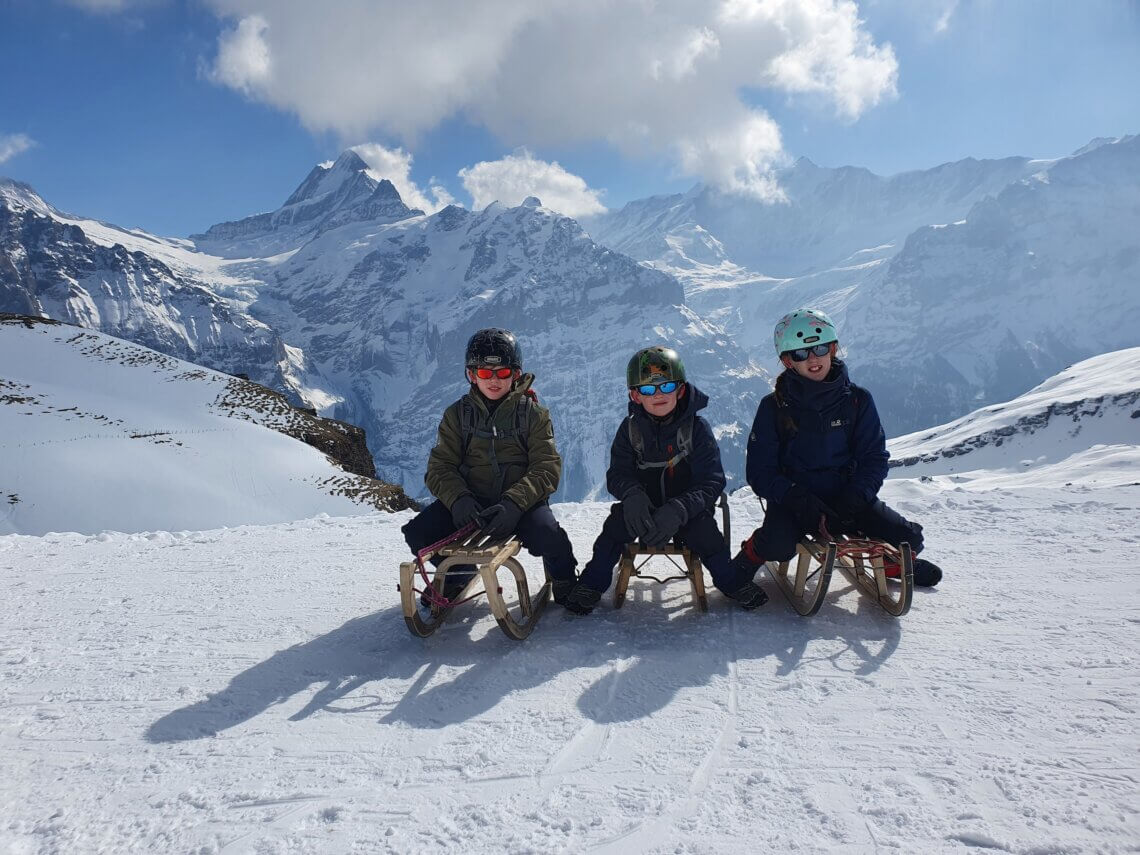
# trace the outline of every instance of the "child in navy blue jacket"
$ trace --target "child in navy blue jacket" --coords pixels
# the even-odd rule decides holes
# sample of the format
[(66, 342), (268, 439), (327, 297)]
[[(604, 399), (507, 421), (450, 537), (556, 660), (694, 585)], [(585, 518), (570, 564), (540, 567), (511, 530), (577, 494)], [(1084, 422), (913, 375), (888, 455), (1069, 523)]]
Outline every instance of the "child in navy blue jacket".
[[(769, 501), (764, 522), (743, 545), (733, 564), (741, 581), (751, 580), (762, 562), (791, 560), (801, 537), (807, 532), (827, 540), (841, 534), (861, 534), (895, 544), (908, 541), (916, 555), (923, 547), (922, 525), (906, 520), (877, 497), (888, 470), (888, 453), (883, 429), (871, 393), (849, 381), (847, 366), (835, 356), (838, 340), (834, 324), (824, 312), (804, 307), (784, 316), (774, 330), (775, 345), (785, 371), (778, 376), (773, 393), (761, 399), (747, 447), (747, 481), (757, 495)], [(941, 580), (941, 569), (925, 559), (916, 559), (914, 569), (915, 585), (934, 586)], [(887, 576), (899, 576), (899, 567), (888, 565)]]
[(638, 539), (649, 546), (663, 546), (676, 536), (698, 555), (719, 589), (746, 609), (757, 608), (768, 598), (750, 579), (738, 581), (729, 550), (712, 514), (726, 483), (718, 447), (710, 425), (697, 413), (707, 405), (709, 398), (687, 381), (683, 363), (674, 350), (659, 346), (638, 350), (626, 368), (630, 399), (628, 411), (612, 443), (606, 487), (617, 499), (593, 547), (593, 554), (564, 604), (568, 610), (587, 615), (611, 584), (614, 567), (627, 544)]

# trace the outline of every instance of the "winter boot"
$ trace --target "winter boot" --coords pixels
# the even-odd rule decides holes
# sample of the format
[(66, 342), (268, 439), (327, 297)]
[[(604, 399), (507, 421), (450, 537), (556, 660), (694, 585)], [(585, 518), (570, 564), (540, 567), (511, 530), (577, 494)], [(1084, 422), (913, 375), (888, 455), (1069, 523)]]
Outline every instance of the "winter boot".
[(731, 593), (725, 595), (739, 604), (746, 610), (752, 610), (760, 607), (768, 601), (768, 597), (764, 591), (752, 581), (748, 581)]
[[(914, 577), (914, 584), (919, 587), (934, 587), (941, 581), (942, 572), (939, 567), (926, 559), (916, 558), (913, 563)], [(884, 556), (884, 570), (886, 577), (896, 579), (901, 578), (901, 566), (889, 556)]]
[(756, 573), (764, 563), (763, 558), (756, 554), (751, 538), (742, 542), (741, 550), (732, 560), (730, 564), (731, 571), (735, 574), (736, 581), (738, 586), (751, 583)]
[(572, 578), (563, 580), (553, 580), (551, 584), (552, 595), (555, 603), (561, 605), (565, 606), (567, 597), (577, 584), (576, 580)]
[(578, 615), (587, 615), (597, 606), (603, 593), (578, 582), (574, 586), (566, 596), (562, 605), (569, 611)]

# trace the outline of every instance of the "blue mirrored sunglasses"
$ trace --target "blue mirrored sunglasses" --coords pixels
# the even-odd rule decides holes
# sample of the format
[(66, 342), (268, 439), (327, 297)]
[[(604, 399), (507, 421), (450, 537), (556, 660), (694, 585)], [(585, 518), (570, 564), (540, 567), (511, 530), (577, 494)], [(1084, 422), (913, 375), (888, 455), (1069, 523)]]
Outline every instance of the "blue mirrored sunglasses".
[(818, 344), (808, 348), (802, 348), (789, 351), (786, 354), (795, 362), (804, 362), (812, 355), (819, 357), (823, 357), (829, 354), (831, 346), (828, 342), (827, 344)]
[(646, 384), (635, 387), (640, 394), (646, 396), (653, 396), (659, 391), (663, 394), (668, 394), (673, 392), (678, 388), (679, 383), (675, 381), (668, 381), (658, 384)]

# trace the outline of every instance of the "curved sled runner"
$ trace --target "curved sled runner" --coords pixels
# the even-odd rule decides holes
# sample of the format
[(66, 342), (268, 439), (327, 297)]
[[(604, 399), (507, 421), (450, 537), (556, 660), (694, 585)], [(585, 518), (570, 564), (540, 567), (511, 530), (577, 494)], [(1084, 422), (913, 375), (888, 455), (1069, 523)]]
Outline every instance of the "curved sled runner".
[[(702, 564), (698, 556), (682, 544), (675, 542), (659, 547), (651, 547), (635, 542), (627, 545), (617, 567), (619, 571), (614, 593), (613, 604), (615, 609), (621, 608), (625, 601), (631, 578), (647, 579), (659, 584), (685, 579), (689, 581), (694, 603), (700, 612), (709, 611)], [(655, 555), (665, 556), (681, 574), (661, 578), (641, 570), (647, 563)], [(726, 543), (731, 544), (730, 514), (726, 495), (722, 494), (719, 503), (722, 513), (723, 530)], [(647, 556), (638, 564), (635, 560), (642, 555)], [(679, 556), (684, 566), (679, 565), (674, 556)]]
[[(869, 597), (887, 613), (896, 617), (904, 616), (910, 609), (913, 591), (913, 556), (909, 543), (903, 543), (896, 547), (883, 541), (865, 538), (844, 538), (825, 544), (808, 535), (798, 544), (795, 575), (789, 573), (791, 561), (768, 562), (769, 573), (791, 605), (802, 616), (814, 615), (822, 605), (834, 569), (839, 569), (855, 586), (860, 593)], [(888, 557), (901, 568), (900, 577), (888, 581), (884, 563)]]
[[(513, 538), (502, 541), (492, 541), (477, 530), (449, 542), (445, 541), (421, 551), (417, 557), (422, 563), (435, 556), (443, 558), (436, 570), (428, 597), (433, 605), (420, 607), (419, 596), (424, 590), (415, 588), (415, 577), (422, 565), (415, 561), (400, 564), (400, 581), (398, 586), (405, 623), (414, 635), (427, 638), (442, 625), (456, 605), (482, 595), (486, 596), (499, 626), (507, 636), (515, 640), (523, 640), (532, 632), (550, 598), (551, 584), (548, 579), (534, 597), (530, 596), (528, 580), (521, 565), (515, 557), (521, 548), (520, 542)], [(446, 577), (451, 568), (475, 564), (477, 571), (457, 595), (449, 599), (438, 593), (445, 589)], [(512, 610), (504, 599), (497, 575), (500, 568), (506, 568), (512, 575), (518, 591), (518, 605)], [(479, 580), (483, 585), (483, 590), (469, 593)]]

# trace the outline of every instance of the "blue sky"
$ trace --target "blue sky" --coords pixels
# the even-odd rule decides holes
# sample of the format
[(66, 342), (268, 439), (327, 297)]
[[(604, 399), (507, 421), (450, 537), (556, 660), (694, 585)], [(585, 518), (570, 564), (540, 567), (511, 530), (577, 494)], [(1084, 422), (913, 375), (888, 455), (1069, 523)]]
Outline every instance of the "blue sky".
[(467, 206), (533, 192), (572, 214), (711, 181), (731, 192), (772, 194), (772, 168), (804, 154), (823, 166), (860, 165), (886, 175), (965, 157), (1062, 156), (1093, 138), (1140, 131), (1140, 5), (1132, 0), (1092, 0), (1078, 4), (1043, 0), (862, 0), (855, 15), (841, 0), (806, 0), (790, 12), (753, 0), (661, 2), (653, 19), (636, 3), (526, 3), (509, 0), (450, 5), (443, 0), (423, 0), (413, 6), (382, 0), (273, 0), (0, 0), (0, 175), (26, 181), (60, 209), (162, 234), (181, 235), (280, 205), (313, 166), (352, 145), (372, 143), (370, 163), (404, 173), (396, 186), (431, 206), (453, 199)]

